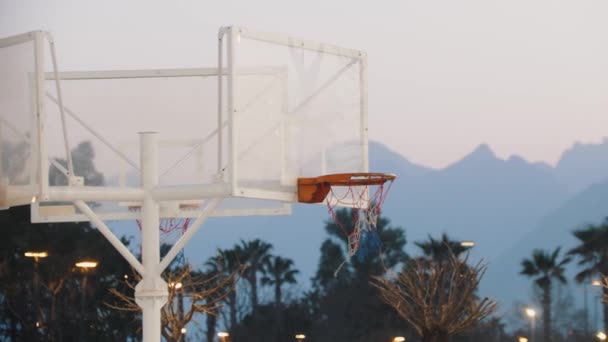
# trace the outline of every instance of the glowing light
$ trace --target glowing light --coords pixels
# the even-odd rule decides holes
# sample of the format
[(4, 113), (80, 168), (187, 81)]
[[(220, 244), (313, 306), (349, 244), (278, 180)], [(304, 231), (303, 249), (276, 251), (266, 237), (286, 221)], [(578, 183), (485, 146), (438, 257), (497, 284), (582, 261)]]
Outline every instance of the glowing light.
[(97, 265), (98, 263), (94, 261), (80, 261), (82, 262), (78, 262), (74, 265), (77, 267), (85, 269), (93, 268), (97, 267)]
[(526, 308), (525, 311), (525, 313), (528, 317), (533, 318), (536, 316), (536, 311), (534, 309), (530, 308)]
[(607, 339), (607, 335), (602, 331), (599, 331), (595, 336), (601, 341), (605, 341)]
[(171, 288), (179, 289), (182, 288), (183, 284), (181, 282), (177, 282), (177, 283), (172, 282), (167, 285)]
[(229, 335), (229, 333), (225, 332), (218, 332), (217, 336), (220, 337), (228, 337)]
[(46, 252), (26, 252), (23, 254), (27, 257), (39, 258), (43, 258), (48, 257), (48, 253)]
[(402, 336), (398, 336), (393, 338), (393, 342), (404, 342), (405, 340), (406, 339)]
[(473, 241), (464, 241), (460, 242), (460, 244), (462, 247), (473, 247), (475, 246), (475, 242)]
[(184, 326), (181, 330), (182, 335), (183, 334), (186, 334), (187, 330)]
[(592, 279), (591, 285), (594, 286), (602, 286), (602, 282), (600, 280), (594, 279), (593, 281)]
[(518, 340), (518, 342), (528, 342), (528, 338), (524, 337), (519, 337)]
[(298, 340), (303, 340), (307, 337), (303, 334), (298, 334), (294, 336), (296, 337), (295, 338)]

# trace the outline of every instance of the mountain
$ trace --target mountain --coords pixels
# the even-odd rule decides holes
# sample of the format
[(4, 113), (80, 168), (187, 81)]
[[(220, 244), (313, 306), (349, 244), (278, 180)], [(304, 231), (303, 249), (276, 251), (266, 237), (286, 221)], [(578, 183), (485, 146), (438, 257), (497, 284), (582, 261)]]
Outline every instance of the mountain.
[[(541, 165), (531, 164), (518, 157), (512, 157), (507, 160), (498, 159), (488, 145), (481, 145), (462, 159), (444, 169), (424, 173), (413, 179), (402, 181), (402, 177), (396, 181), (391, 194), (385, 205), (385, 213), (391, 220), (405, 227), (409, 241), (418, 241), (426, 238), (429, 234), (435, 236), (445, 231), (456, 239), (473, 240), (477, 243), (472, 255), (486, 259), (491, 259), (499, 255), (508, 246), (516, 241), (534, 227), (537, 221), (568, 198), (570, 194), (565, 187), (557, 181), (552, 172)], [(413, 248), (410, 253), (419, 252)]]
[(604, 138), (602, 142), (598, 144), (587, 144), (577, 143), (563, 153), (555, 168), (555, 174), (559, 181), (568, 186), (571, 191), (576, 192), (582, 191), (587, 187), (592, 184), (600, 182), (606, 179), (608, 175), (608, 138)]
[[(508, 303), (514, 300), (525, 300), (530, 297), (531, 281), (519, 275), (521, 261), (530, 256), (535, 248), (552, 249), (561, 246), (563, 254), (578, 244), (576, 239), (571, 232), (588, 224), (600, 224), (608, 214), (608, 180), (591, 186), (567, 201), (562, 205), (546, 215), (535, 228), (508, 248), (489, 265), (487, 273), (481, 287), (483, 293), (500, 299), (504, 303)], [(576, 262), (568, 264), (568, 279), (572, 280), (577, 271)]]

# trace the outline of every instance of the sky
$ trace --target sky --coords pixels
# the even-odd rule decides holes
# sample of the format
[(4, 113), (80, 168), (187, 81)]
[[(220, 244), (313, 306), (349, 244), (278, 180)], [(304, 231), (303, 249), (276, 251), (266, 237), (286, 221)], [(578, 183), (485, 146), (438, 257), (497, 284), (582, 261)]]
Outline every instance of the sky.
[(217, 30), (222, 25), (236, 25), (285, 34), (367, 51), (369, 58), (369, 115), (370, 137), (385, 144), (416, 163), (439, 168), (454, 162), (482, 143), (488, 143), (498, 156), (504, 158), (517, 154), (530, 161), (557, 162), (561, 153), (575, 142), (594, 143), (608, 136), (608, 39), (607, 2), (602, 0), (558, 1), (530, 0), (394, 1), (313, 0), (207, 1), (117, 1), (0, 0), (0, 37), (38, 29), (49, 30), (55, 37), (60, 68), (64, 70), (205, 67), (215, 66)]

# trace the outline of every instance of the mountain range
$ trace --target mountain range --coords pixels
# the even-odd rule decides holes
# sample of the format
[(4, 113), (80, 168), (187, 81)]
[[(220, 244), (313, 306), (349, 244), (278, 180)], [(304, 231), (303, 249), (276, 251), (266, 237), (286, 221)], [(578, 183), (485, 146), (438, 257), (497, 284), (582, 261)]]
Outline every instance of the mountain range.
[[(430, 235), (435, 237), (444, 232), (454, 239), (475, 241), (475, 246), (471, 251), (471, 259), (488, 261), (488, 269), (479, 293), (498, 299), (505, 307), (515, 300), (524, 301), (529, 299), (531, 282), (518, 274), (522, 258), (530, 256), (534, 248), (552, 249), (559, 246), (568, 251), (576, 242), (570, 233), (576, 228), (589, 223), (599, 223), (608, 213), (608, 139), (598, 144), (576, 144), (564, 152), (555, 167), (542, 163), (531, 163), (515, 155), (505, 160), (497, 157), (488, 145), (482, 144), (462, 159), (442, 169), (433, 169), (412, 163), (399, 153), (377, 142), (370, 143), (370, 171), (397, 173), (399, 177), (393, 185), (382, 214), (391, 220), (392, 225), (405, 229), (407, 240), (406, 251), (413, 256), (419, 253), (413, 242), (424, 240)], [(326, 236), (323, 227), (329, 216), (324, 206), (295, 205), (291, 216), (223, 218), (213, 218), (208, 221), (185, 250), (192, 262), (202, 262), (220, 248), (229, 248), (241, 239), (261, 238), (274, 245), (274, 253), (293, 259), (300, 270), (300, 285), (306, 289), (309, 285), (308, 280), (314, 275), (320, 255), (319, 249)], [(575, 272), (572, 264), (570, 273)]]

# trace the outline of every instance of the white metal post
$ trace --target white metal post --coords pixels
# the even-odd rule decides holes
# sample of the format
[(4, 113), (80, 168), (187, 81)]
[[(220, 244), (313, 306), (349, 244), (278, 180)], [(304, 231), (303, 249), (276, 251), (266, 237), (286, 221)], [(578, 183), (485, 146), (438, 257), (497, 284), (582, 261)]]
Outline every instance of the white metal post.
[(166, 283), (161, 279), (158, 267), (160, 260), (159, 204), (152, 196), (152, 189), (158, 185), (158, 134), (151, 132), (140, 133), (141, 178), (144, 197), (142, 205), (142, 262), (144, 270), (143, 279), (136, 287), (135, 296), (138, 304), (143, 310), (143, 342), (161, 342), (161, 310), (167, 301), (168, 293)]
[(236, 52), (238, 29), (239, 28), (231, 27), (228, 29), (227, 42), (228, 46), (227, 57), (228, 62), (227, 69), (228, 75), (227, 80), (228, 94), (228, 119), (230, 123), (228, 132), (229, 136), (230, 152), (229, 158), (230, 162), (229, 170), (230, 174), (230, 181), (232, 193), (234, 196), (238, 190), (237, 176), (238, 164), (238, 117), (239, 113), (237, 107), (238, 103), (237, 98), (236, 84), (237, 80), (237, 63)]
[(40, 194), (43, 200), (49, 200), (48, 190), (49, 192), (49, 179), (48, 175), (49, 171), (49, 165), (47, 156), (46, 135), (46, 131), (45, 127), (46, 121), (46, 117), (44, 111), (44, 62), (43, 39), (43, 32), (39, 31), (34, 32), (35, 52), (36, 96), (36, 120), (38, 124), (38, 142), (38, 156), (40, 184)]
[(361, 124), (361, 137), (363, 145), (362, 148), (362, 156), (363, 168), (362, 172), (369, 172), (369, 168), (368, 133), (368, 94), (367, 61), (367, 57), (366, 53), (362, 52), (359, 59), (360, 67), (360, 102)]

